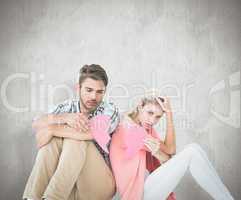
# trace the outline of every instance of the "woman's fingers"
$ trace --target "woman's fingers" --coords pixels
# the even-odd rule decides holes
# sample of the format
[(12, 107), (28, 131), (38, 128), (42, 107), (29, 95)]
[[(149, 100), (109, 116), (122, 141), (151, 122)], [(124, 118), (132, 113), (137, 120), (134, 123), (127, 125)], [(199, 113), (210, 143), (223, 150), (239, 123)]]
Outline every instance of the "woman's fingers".
[[(166, 109), (163, 102), (157, 97), (156, 98), (157, 101), (161, 107), (163, 111), (166, 111)], [(161, 98), (165, 99), (163, 97)], [(164, 100), (164, 101), (165, 101), (166, 100)]]
[(158, 139), (154, 138), (147, 138), (144, 140), (150, 141), (150, 142), (155, 144), (156, 145), (160, 145), (160, 141)]
[(144, 143), (144, 144), (150, 151), (151, 153), (153, 150), (152, 146), (147, 143)]
[(153, 152), (155, 152), (160, 149), (160, 143), (148, 140), (144, 140), (144, 144), (149, 144), (147, 145), (151, 146)]
[[(169, 112), (171, 109), (170, 101), (168, 97), (160, 96), (160, 98), (158, 97), (156, 97), (157, 102), (159, 103), (164, 112)], [(163, 101), (160, 100), (163, 99)]]
[(150, 141), (146, 140), (144, 140), (144, 144), (149, 148), (147, 149), (151, 149), (150, 150), (154, 155), (159, 149), (159, 145), (156, 144)]

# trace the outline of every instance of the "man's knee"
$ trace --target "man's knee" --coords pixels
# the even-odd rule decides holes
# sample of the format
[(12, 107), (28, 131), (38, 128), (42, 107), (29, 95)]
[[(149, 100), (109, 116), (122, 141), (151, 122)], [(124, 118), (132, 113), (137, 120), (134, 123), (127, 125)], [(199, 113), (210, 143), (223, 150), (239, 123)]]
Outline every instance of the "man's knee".
[(50, 142), (43, 146), (38, 150), (38, 155), (43, 155), (48, 154), (48, 155), (53, 153), (57, 153), (59, 154), (62, 149), (63, 141), (63, 139), (58, 137), (53, 137), (50, 141)]
[(78, 156), (83, 155), (81, 156), (85, 156), (87, 150), (88, 144), (89, 146), (90, 141), (80, 141), (67, 138), (64, 138), (63, 141), (63, 150), (62, 150), (64, 154), (70, 154), (72, 155), (76, 154)]
[(89, 143), (89, 141), (84, 141), (76, 140), (68, 138), (64, 138), (63, 141), (63, 146), (66, 147), (87, 147)]

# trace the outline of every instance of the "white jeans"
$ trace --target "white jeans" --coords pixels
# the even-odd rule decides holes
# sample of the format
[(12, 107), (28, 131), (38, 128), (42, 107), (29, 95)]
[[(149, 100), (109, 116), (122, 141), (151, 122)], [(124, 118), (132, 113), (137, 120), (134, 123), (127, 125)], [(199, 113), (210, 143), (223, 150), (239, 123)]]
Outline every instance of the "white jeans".
[(222, 200), (229, 200), (233, 199), (233, 198), (219, 177), (216, 171), (210, 162), (206, 154), (201, 147), (197, 144), (193, 143), (188, 145), (180, 152), (175, 155), (169, 160), (154, 171), (149, 175), (145, 181), (144, 190), (144, 200), (150, 200), (161, 199), (165, 200), (168, 196), (176, 187), (188, 169), (195, 180), (206, 192), (210, 194), (213, 199)]

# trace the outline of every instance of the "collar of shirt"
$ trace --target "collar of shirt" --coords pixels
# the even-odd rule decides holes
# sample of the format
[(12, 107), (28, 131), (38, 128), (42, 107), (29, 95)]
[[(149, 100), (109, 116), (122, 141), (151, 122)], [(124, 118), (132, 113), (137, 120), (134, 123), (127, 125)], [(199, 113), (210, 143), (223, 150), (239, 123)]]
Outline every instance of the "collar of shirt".
[[(102, 101), (96, 108), (96, 109), (90, 112), (88, 116), (88, 119), (90, 119), (96, 115), (99, 110), (102, 114), (104, 107), (104, 101)], [(79, 99), (78, 102), (79, 112), (81, 112), (80, 103)]]

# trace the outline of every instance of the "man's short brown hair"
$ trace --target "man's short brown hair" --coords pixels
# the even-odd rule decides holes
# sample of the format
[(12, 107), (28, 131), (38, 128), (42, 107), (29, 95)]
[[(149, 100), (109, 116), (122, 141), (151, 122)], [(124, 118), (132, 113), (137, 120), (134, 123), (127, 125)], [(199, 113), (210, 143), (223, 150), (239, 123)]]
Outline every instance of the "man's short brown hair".
[(105, 86), (109, 85), (108, 84), (108, 77), (105, 70), (99, 65), (95, 64), (90, 64), (92, 65), (84, 65), (80, 70), (79, 81), (79, 85), (81, 85), (83, 81), (87, 78), (90, 78), (96, 80), (101, 80), (103, 81)]

